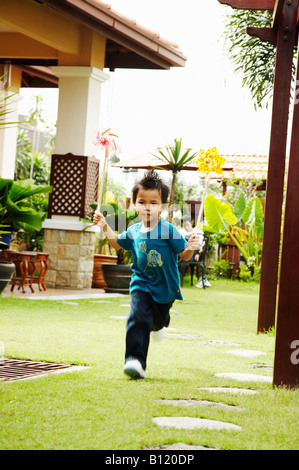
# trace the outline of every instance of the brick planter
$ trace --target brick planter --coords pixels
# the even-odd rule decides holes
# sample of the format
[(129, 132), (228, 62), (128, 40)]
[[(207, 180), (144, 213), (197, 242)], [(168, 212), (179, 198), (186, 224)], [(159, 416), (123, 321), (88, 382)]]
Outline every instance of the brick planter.
[(67, 288), (76, 289), (91, 288), (92, 284), (94, 258), (95, 232), (87, 232), (56, 229), (45, 229), (44, 244), (44, 249), (49, 255), (48, 263), (49, 267), (46, 279), (46, 283), (47, 287), (56, 288)]

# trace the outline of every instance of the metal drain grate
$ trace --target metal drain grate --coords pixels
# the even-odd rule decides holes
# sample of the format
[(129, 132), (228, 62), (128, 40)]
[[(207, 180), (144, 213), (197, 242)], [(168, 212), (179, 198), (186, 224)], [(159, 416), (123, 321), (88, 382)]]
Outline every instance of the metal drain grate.
[(37, 362), (26, 360), (8, 359), (4, 359), (4, 361), (0, 362), (0, 381), (10, 381), (19, 380), (36, 376), (48, 374), (50, 372), (54, 372), (61, 369), (65, 369), (73, 366), (70, 365), (60, 364), (55, 363), (43, 362)]

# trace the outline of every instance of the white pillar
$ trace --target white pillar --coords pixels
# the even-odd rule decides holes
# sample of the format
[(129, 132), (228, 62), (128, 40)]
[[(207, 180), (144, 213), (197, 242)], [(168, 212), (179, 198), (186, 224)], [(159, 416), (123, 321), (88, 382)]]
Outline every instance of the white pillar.
[[(7, 109), (7, 114), (1, 118), (1, 122), (0, 129), (0, 177), (8, 179), (14, 179), (14, 174), (16, 155), (16, 147), (18, 131), (18, 124), (7, 124), (10, 122), (17, 122), (18, 120), (17, 104), (18, 100), (18, 95), (14, 95), (11, 99), (8, 100)], [(13, 93), (7, 92), (1, 91), (1, 100)]]
[(71, 153), (78, 155), (92, 156), (95, 152), (95, 148), (93, 145), (96, 133), (99, 129), (101, 92), (101, 85), (110, 77), (101, 70), (94, 67), (76, 66), (59, 66), (51, 68), (59, 80), (59, 96), (57, 128), (55, 150), (56, 154), (62, 154)]
[[(69, 153), (86, 157), (95, 155), (94, 144), (96, 133), (99, 129), (101, 93), (101, 84), (110, 77), (101, 70), (94, 67), (80, 66), (59, 66), (51, 68), (59, 80), (59, 94), (57, 128), (55, 144), (55, 153), (63, 155)], [(44, 251), (49, 252), (49, 268), (46, 280), (47, 286), (78, 289), (92, 287), (93, 261), (96, 227), (82, 233), (84, 225), (77, 217), (53, 215), (52, 219), (48, 219), (42, 224), (45, 229)]]

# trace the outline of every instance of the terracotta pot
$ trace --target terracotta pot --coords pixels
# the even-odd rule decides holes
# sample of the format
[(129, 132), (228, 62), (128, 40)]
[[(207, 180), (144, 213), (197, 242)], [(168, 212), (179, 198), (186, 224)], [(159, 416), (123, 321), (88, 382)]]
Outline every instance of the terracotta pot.
[(102, 263), (107, 263), (116, 264), (118, 259), (117, 256), (99, 254), (95, 254), (94, 257), (94, 266), (93, 270), (92, 287), (95, 288), (105, 288), (106, 286), (101, 267)]

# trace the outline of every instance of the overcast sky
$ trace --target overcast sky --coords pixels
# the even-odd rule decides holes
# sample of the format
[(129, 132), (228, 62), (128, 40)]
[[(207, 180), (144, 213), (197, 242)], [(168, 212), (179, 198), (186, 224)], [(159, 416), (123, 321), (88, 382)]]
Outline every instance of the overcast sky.
[(224, 49), (224, 16), (229, 8), (220, 4), (216, 0), (125, 0), (113, 0), (109, 2), (113, 8), (155, 31), (159, 32), (161, 36), (178, 44), (180, 49), (188, 58), (185, 68), (174, 68), (169, 71), (160, 71), (116, 70), (110, 86), (111, 106), (107, 113), (110, 118), (109, 123), (120, 136), (120, 144), (126, 156), (142, 153), (170, 143), (175, 137), (182, 137), (185, 145), (198, 150), (217, 146), (220, 153), (268, 153), (271, 117), (271, 111), (255, 111), (248, 91), (241, 87), (242, 75), (236, 76), (232, 65)]
[[(161, 37), (176, 43), (188, 59), (186, 67), (160, 71), (154, 70), (117, 70), (111, 73), (111, 81), (103, 86), (101, 110), (101, 128), (111, 127), (113, 132), (119, 135), (120, 158), (122, 159), (152, 151), (173, 142), (174, 138), (182, 137), (184, 146), (192, 147), (194, 151), (217, 146), (219, 153), (268, 154), (269, 146), (271, 115), (271, 104), (268, 110), (255, 111), (248, 91), (242, 87), (242, 75), (234, 75), (234, 68), (225, 51), (223, 34), (224, 28), (224, 16), (229, 8), (220, 4), (215, 0), (134, 0), (110, 0), (110, 5), (116, 10), (137, 21), (140, 24), (160, 33)], [(55, 119), (57, 91), (52, 89), (47, 113)], [(26, 98), (20, 106), (25, 108)], [(24, 96), (31, 92), (25, 89)]]

